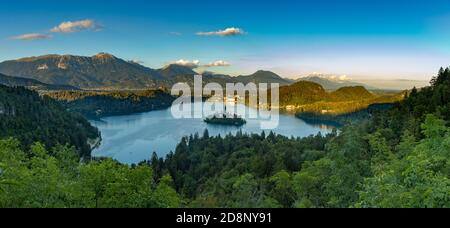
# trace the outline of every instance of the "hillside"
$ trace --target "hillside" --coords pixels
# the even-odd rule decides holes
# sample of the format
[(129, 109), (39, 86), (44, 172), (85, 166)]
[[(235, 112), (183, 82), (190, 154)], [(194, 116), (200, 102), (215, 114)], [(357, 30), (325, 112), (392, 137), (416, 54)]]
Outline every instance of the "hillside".
[(175, 98), (168, 93), (158, 90), (147, 90), (143, 91), (135, 91), (131, 92), (127, 91), (103, 92), (73, 91), (63, 91), (48, 93), (47, 95), (59, 101), (69, 110), (81, 114), (87, 118), (96, 119), (103, 117), (110, 116), (123, 115), (135, 113), (146, 112), (168, 108), (170, 107)]
[(162, 75), (165, 79), (169, 79), (170, 80), (177, 76), (187, 76), (185, 75), (192, 76), (198, 74), (198, 73), (188, 67), (175, 64), (171, 64), (167, 66), (158, 70), (158, 73)]
[(1, 74), (0, 75), (0, 84), (11, 87), (19, 86), (37, 90), (78, 90), (78, 88), (72, 86), (60, 85), (52, 85), (40, 82), (40, 81), (32, 79), (16, 77), (8, 76)]
[(0, 73), (21, 77), (35, 79), (48, 84), (61, 84), (74, 86), (82, 88), (102, 88), (115, 87), (119, 86), (123, 88), (139, 88), (156, 86), (156, 81), (162, 78), (160, 74), (154, 70), (134, 63), (125, 61), (109, 54), (101, 53), (91, 57), (67, 55), (49, 55), (36, 57), (24, 58), (0, 63)]
[(328, 95), (324, 88), (318, 84), (311, 82), (304, 81), (300, 81), (289, 86), (280, 87), (279, 95), (280, 101), (280, 106), (291, 105), (301, 105), (314, 103), (323, 100), (327, 99)]
[(344, 87), (332, 92), (328, 92), (320, 85), (316, 83), (305, 81), (301, 81), (291, 85), (280, 87), (280, 108), (287, 109), (291, 111), (300, 112), (325, 113), (336, 115), (340, 114), (356, 112), (366, 108), (371, 104), (394, 103), (403, 99), (405, 95), (405, 92), (390, 94), (373, 94), (363, 87), (362, 86), (348, 87)]
[(375, 95), (369, 92), (368, 90), (361, 86), (356, 86), (354, 87), (344, 87), (337, 90), (329, 94), (329, 100), (337, 102), (342, 101), (347, 101), (362, 100), (371, 99), (375, 98)]
[(49, 148), (53, 147), (59, 144), (63, 145), (67, 144), (75, 146), (80, 156), (89, 158), (91, 149), (88, 143), (89, 139), (94, 139), (99, 137), (99, 132), (93, 127), (81, 116), (67, 112), (66, 109), (57, 102), (47, 97), (41, 97), (35, 92), (21, 87), (13, 88), (0, 85), (0, 138), (13, 137), (19, 139), (23, 147), (28, 148), (33, 142), (41, 142)]

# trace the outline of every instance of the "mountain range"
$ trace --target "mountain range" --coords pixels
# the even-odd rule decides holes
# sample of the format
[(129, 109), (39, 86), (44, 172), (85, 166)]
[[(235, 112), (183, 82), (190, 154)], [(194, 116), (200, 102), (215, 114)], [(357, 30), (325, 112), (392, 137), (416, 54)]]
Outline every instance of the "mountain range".
[[(59, 55), (46, 55), (5, 61), (0, 63), (0, 72), (3, 76), (3, 84), (12, 85), (36, 85), (36, 89), (66, 89), (143, 89), (164, 87), (169, 88), (180, 81), (193, 85), (193, 75), (200, 74), (188, 66), (173, 64), (168, 65), (160, 69), (153, 69), (142, 65), (134, 61), (127, 61), (106, 53), (100, 53), (93, 56)], [(427, 82), (393, 81), (380, 82), (376, 81), (362, 82), (357, 82), (343, 78), (330, 75), (312, 74), (296, 80), (284, 78), (271, 71), (260, 70), (250, 75), (233, 76), (208, 72), (201, 73), (204, 83), (214, 82), (223, 85), (227, 83), (279, 83), (281, 87), (301, 81), (307, 81), (319, 84), (327, 91), (335, 91), (342, 87), (357, 86), (362, 86), (369, 90), (386, 89), (398, 90), (415, 87), (421, 87), (429, 85)], [(5, 79), (5, 75), (14, 76), (15, 80), (11, 78)], [(25, 79), (31, 79), (36, 81), (25, 81)], [(404, 86), (394, 86), (399, 84), (404, 84)]]
[[(43, 83), (49, 84), (68, 85), (80, 88), (92, 89), (95, 88), (133, 89), (146, 88), (169, 87), (178, 82), (183, 82), (192, 83), (194, 75), (199, 74), (192, 69), (186, 66), (172, 64), (160, 69), (152, 69), (131, 61), (126, 61), (106, 53), (100, 53), (90, 57), (67, 55), (49, 55), (34, 57), (29, 57), (16, 60), (7, 61), (0, 63), (0, 73), (8, 75), (37, 80)], [(222, 84), (230, 82), (241, 82), (245, 83), (252, 82), (278, 83), (282, 85), (292, 84), (291, 80), (285, 79), (274, 73), (269, 71), (259, 71), (251, 75), (233, 77), (226, 75), (221, 75), (210, 73), (204, 73), (203, 78), (204, 83), (215, 82)]]

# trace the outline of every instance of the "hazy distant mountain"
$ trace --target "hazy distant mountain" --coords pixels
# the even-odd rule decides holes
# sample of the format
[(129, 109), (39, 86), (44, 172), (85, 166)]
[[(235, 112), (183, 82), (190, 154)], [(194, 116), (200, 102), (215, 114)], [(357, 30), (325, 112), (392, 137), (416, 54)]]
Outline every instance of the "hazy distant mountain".
[(0, 84), (12, 87), (13, 86), (18, 86), (41, 90), (78, 90), (78, 88), (72, 86), (60, 85), (52, 85), (40, 82), (40, 81), (32, 79), (17, 77), (8, 76), (1, 74), (0, 75)]
[(91, 57), (87, 57), (68, 55), (49, 55), (36, 57), (24, 58), (0, 63), (0, 73), (22, 77), (35, 79), (48, 84), (63, 84), (86, 88), (114, 87), (129, 88), (134, 88), (153, 87), (157, 85), (157, 80), (161, 80), (162, 76), (155, 70), (130, 62), (117, 58), (112, 55), (104, 53), (101, 53)]
[(322, 75), (323, 76), (316, 75), (313, 75), (305, 77), (299, 79), (299, 81), (308, 81), (317, 83), (321, 85), (327, 90), (336, 90), (343, 87), (358, 86), (362, 86), (370, 90), (377, 89), (376, 87), (370, 86), (366, 84), (356, 82), (344, 79), (334, 78), (330, 76)]
[(193, 70), (189, 67), (184, 66), (175, 64), (171, 64), (161, 69), (157, 70), (165, 79), (172, 79), (177, 76), (183, 75), (187, 75), (192, 76), (198, 74), (198, 73)]
[(419, 88), (430, 86), (430, 85), (429, 81), (416, 80), (398, 79), (387, 80), (385, 79), (378, 79), (376, 80), (361, 80), (362, 83), (365, 83), (376, 87), (381, 89), (392, 90), (408, 90), (414, 87)]
[(235, 81), (244, 83), (244, 84), (252, 82), (257, 84), (260, 83), (279, 83), (281, 87), (282, 86), (292, 84), (293, 81), (289, 80), (290, 79), (285, 79), (278, 75), (270, 71), (266, 71), (260, 70), (251, 75), (245, 76), (239, 76), (234, 78)]

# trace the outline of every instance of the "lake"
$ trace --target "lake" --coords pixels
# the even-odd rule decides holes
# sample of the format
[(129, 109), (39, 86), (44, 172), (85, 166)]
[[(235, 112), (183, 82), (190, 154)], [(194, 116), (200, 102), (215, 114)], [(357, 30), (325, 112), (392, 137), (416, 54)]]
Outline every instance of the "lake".
[[(250, 119), (246, 118), (247, 124), (241, 127), (216, 125), (208, 125), (201, 119), (177, 119), (172, 116), (171, 109), (157, 111), (123, 116), (106, 117), (97, 122), (93, 120), (90, 122), (100, 130), (102, 137), (102, 141), (100, 146), (91, 153), (95, 157), (111, 157), (123, 163), (131, 164), (150, 159), (153, 152), (157, 153), (159, 157), (165, 157), (170, 151), (174, 151), (177, 145), (183, 137), (198, 133), (201, 137), (206, 128), (211, 136), (234, 134), (241, 130), (244, 133), (251, 133), (262, 134), (262, 130), (259, 123), (264, 119)], [(332, 132), (332, 127), (324, 125), (314, 125), (308, 124), (293, 115), (289, 114), (279, 113), (279, 126), (271, 131), (278, 134), (290, 137), (306, 137), (310, 135), (315, 135), (319, 133), (326, 134)], [(235, 108), (241, 110), (245, 109), (249, 113), (254, 113), (258, 110), (238, 103)]]

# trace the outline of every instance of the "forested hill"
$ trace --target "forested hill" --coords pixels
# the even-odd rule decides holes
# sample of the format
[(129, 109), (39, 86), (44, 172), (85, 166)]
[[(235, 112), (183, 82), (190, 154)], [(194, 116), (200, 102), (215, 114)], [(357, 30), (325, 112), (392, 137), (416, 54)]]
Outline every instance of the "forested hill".
[(144, 90), (140, 91), (119, 91), (103, 92), (81, 91), (61, 91), (49, 93), (47, 95), (61, 102), (66, 108), (72, 112), (79, 113), (88, 118), (95, 119), (108, 116), (124, 115), (129, 114), (145, 112), (169, 108), (175, 99), (175, 97), (164, 91), (160, 90)]
[(426, 87), (419, 90), (414, 87), (412, 90), (404, 101), (396, 104), (394, 108), (390, 110), (383, 115), (376, 115), (372, 122), (374, 127), (389, 127), (398, 137), (403, 131), (407, 130), (416, 137), (421, 138), (425, 135), (421, 131), (421, 126), (419, 123), (423, 122), (428, 114), (433, 114), (441, 118), (446, 121), (450, 121), (450, 68), (445, 69), (441, 68), (437, 76), (432, 79), (430, 87)]
[(316, 83), (307, 81), (301, 81), (287, 86), (283, 86), (279, 88), (279, 99), (280, 107), (288, 109), (292, 111), (301, 112), (317, 113), (318, 114), (325, 113), (328, 115), (338, 115), (351, 113), (363, 110), (373, 104), (394, 103), (404, 99), (405, 92), (401, 92), (394, 94), (376, 94), (369, 92), (366, 88), (359, 86), (344, 87), (332, 92), (328, 92), (320, 85)]
[(3, 85), (9, 86), (11, 87), (20, 86), (36, 90), (78, 90), (78, 88), (72, 86), (62, 85), (54, 85), (43, 83), (37, 80), (25, 78), (8, 76), (1, 74), (0, 75), (0, 84)]
[(352, 87), (343, 87), (329, 94), (329, 100), (332, 101), (338, 101), (336, 102), (345, 101), (366, 100), (374, 99), (376, 96), (368, 91), (367, 89), (362, 86), (356, 86)]
[(340, 102), (357, 101), (361, 101), (365, 100), (369, 101), (381, 97), (368, 91), (365, 87), (361, 86), (351, 86), (339, 88), (338, 90), (332, 92), (328, 92), (319, 84), (313, 82), (305, 81), (300, 81), (291, 85), (279, 87), (280, 99), (280, 104), (283, 106), (289, 105), (298, 106), (310, 104), (317, 102)]
[(94, 139), (100, 136), (96, 128), (92, 127), (82, 116), (67, 112), (65, 108), (57, 102), (48, 97), (40, 97), (36, 92), (20, 87), (8, 87), (0, 85), (0, 138), (13, 137), (19, 139), (23, 147), (27, 148), (35, 142), (41, 142), (49, 148), (53, 147), (59, 144), (64, 145), (66, 144), (75, 146), (80, 156), (89, 157), (91, 149), (88, 143), (88, 139)]
[(283, 105), (302, 105), (309, 104), (328, 99), (328, 94), (322, 86), (316, 83), (312, 82), (305, 81), (301, 81), (294, 84), (287, 86), (283, 86), (279, 88), (280, 103), (283, 107)]

